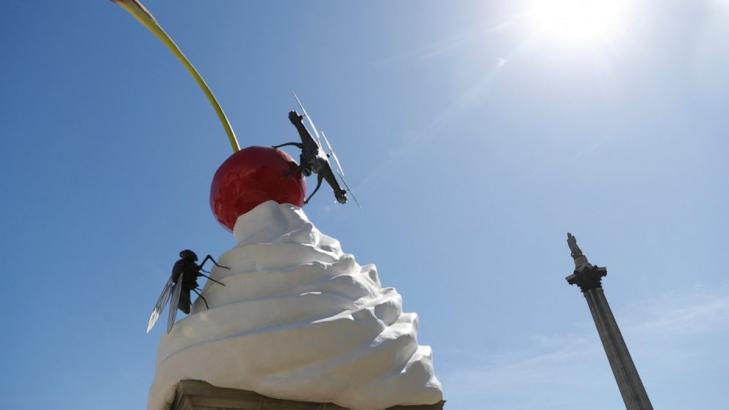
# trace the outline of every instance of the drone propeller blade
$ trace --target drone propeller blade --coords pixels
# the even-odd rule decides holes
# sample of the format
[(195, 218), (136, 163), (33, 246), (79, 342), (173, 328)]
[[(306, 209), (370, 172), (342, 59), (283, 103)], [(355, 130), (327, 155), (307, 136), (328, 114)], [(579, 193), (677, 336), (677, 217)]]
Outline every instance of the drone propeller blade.
[(335, 164), (340, 174), (343, 176), (344, 174), (341, 164), (330, 142), (326, 136), (323, 130), (321, 134), (327, 146), (328, 152), (331, 155), (335, 162)]
[(177, 311), (182, 289), (182, 282), (181, 278), (173, 287), (172, 296), (170, 300), (168, 320), (167, 329), (167, 333), (169, 333), (174, 325), (176, 318)]
[(333, 147), (323, 131), (321, 132), (322, 136), (329, 152), (328, 152), (334, 160), (337, 169), (336, 171), (347, 190), (351, 195), (358, 207), (362, 208), (361, 207), (354, 193), (348, 185), (344, 176), (344, 172), (340, 162), (337, 155), (333, 148)]
[(173, 283), (171, 279), (169, 279), (166, 284), (155, 305), (149, 319), (147, 328), (146, 333), (149, 333), (156, 323), (164, 307), (168, 300), (171, 295), (171, 291)]
[(361, 207), (361, 206), (356, 196), (352, 190), (347, 183), (346, 180), (342, 174), (337, 171), (338, 174), (348, 193), (350, 193), (356, 204), (360, 209)]
[(318, 131), (313, 121), (300, 100), (296, 93), (292, 89), (292, 93), (304, 115), (304, 116), (312, 129), (314, 133), (314, 137), (318, 145), (322, 147), (321, 139)]

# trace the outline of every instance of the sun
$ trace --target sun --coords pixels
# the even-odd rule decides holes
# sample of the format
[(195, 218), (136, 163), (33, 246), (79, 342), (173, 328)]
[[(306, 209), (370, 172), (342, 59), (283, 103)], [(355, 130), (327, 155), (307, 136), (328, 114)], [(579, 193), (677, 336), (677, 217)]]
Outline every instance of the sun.
[(624, 27), (628, 5), (626, 0), (534, 0), (527, 13), (529, 24), (539, 39), (563, 47), (577, 47), (594, 46), (612, 42), (617, 40)]

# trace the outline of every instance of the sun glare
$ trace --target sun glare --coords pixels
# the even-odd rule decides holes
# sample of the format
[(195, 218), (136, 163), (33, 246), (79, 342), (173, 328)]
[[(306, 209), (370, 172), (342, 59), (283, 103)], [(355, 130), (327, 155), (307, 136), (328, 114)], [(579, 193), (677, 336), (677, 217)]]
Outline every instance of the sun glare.
[(625, 0), (535, 0), (530, 7), (528, 14), (530, 24), (540, 39), (561, 46), (593, 46), (603, 43), (611, 42), (616, 39), (624, 23), (627, 6)]

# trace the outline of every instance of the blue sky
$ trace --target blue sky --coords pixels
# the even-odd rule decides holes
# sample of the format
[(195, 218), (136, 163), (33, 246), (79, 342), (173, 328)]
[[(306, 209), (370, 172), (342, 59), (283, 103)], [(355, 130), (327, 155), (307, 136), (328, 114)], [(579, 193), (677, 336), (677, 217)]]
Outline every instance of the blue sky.
[[(568, 38), (533, 21), (533, 1), (214, 2), (149, 0), (145, 3), (201, 71), (225, 108), (242, 145), (273, 145), (296, 137), (285, 115), (294, 105), (289, 90), (296, 90), (319, 125), (334, 142), (363, 208), (338, 206), (324, 190), (305, 208), (309, 218), (324, 232), (336, 237), (362, 263), (377, 263), (382, 282), (402, 292), (406, 310), (420, 313), (420, 342), (434, 347), (436, 372), (443, 383), (449, 409), (617, 409), (623, 405), (582, 295), (563, 280), (573, 267), (564, 234), (572, 231), (593, 263), (609, 267), (604, 287), (655, 409), (725, 409), (729, 361), (729, 283), (726, 266), (729, 196), (729, 111), (729, 3), (725, 0), (631, 1), (604, 33)], [(6, 317), (1, 343), (0, 408), (117, 409), (143, 408), (154, 371), (155, 352), (161, 328), (145, 336), (146, 320), (180, 248), (218, 255), (233, 245), (233, 237), (213, 220), (207, 197), (212, 174), (231, 152), (224, 133), (202, 93), (172, 55), (124, 11), (107, 1), (9, 2), (0, 16), (0, 108), (0, 243), (6, 263), (3, 295)]]

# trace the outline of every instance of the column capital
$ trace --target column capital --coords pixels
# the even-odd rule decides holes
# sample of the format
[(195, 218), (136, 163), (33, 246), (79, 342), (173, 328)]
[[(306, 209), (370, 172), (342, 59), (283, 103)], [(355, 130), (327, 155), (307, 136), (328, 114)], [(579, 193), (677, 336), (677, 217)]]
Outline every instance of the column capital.
[(575, 284), (579, 286), (583, 292), (601, 287), (601, 278), (607, 275), (607, 271), (605, 267), (598, 267), (590, 263), (577, 244), (575, 236), (567, 232), (567, 243), (574, 261), (575, 266), (574, 273), (565, 278), (570, 285)]
[(601, 281), (603, 277), (607, 275), (607, 270), (605, 267), (589, 266), (591, 267), (586, 267), (580, 270), (576, 270), (570, 275), (565, 278), (570, 285), (578, 285), (583, 292), (601, 287)]

